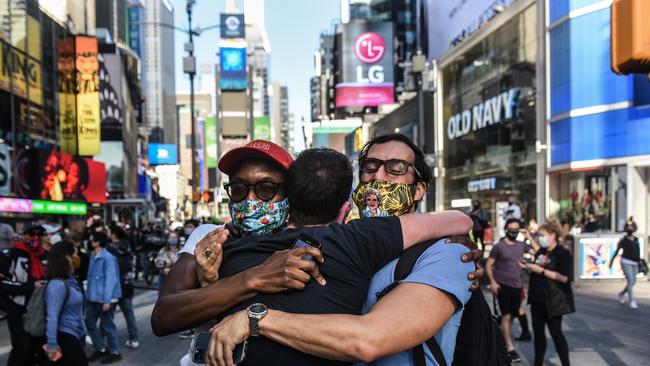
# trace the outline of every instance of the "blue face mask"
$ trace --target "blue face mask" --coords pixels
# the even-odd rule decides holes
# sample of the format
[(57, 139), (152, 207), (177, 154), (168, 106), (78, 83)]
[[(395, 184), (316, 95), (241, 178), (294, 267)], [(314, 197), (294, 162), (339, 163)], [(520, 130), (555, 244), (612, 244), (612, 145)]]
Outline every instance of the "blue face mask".
[(178, 239), (168, 239), (168, 243), (173, 246), (177, 245), (179, 241)]
[(233, 224), (236, 228), (245, 232), (251, 235), (262, 235), (270, 233), (284, 225), (288, 215), (289, 207), (288, 198), (278, 202), (266, 202), (258, 200), (247, 200), (237, 203), (230, 203), (230, 212)]

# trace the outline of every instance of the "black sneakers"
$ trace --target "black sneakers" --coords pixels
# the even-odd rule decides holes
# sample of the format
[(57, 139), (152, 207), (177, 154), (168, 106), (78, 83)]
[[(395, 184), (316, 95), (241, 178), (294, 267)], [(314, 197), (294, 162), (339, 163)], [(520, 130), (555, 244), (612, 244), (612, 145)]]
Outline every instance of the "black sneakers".
[(122, 359), (122, 357), (120, 353), (116, 354), (108, 353), (102, 360), (100, 363), (103, 364), (109, 364), (121, 361)]
[(532, 339), (532, 337), (530, 333), (523, 333), (518, 337), (514, 338), (515, 341), (530, 342)]
[(509, 356), (510, 356), (511, 362), (521, 362), (521, 359), (517, 352), (513, 350), (513, 351), (508, 352)]
[(88, 358), (88, 361), (91, 362), (97, 361), (104, 358), (107, 354), (106, 350), (102, 351), (95, 350)]

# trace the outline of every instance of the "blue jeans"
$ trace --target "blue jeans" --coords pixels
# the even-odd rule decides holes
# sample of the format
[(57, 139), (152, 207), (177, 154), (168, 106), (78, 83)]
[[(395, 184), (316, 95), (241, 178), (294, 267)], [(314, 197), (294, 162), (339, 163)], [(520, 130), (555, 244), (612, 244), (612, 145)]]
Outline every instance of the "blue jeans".
[(114, 322), (115, 305), (111, 305), (110, 310), (105, 312), (101, 309), (103, 304), (94, 302), (88, 302), (86, 312), (86, 317), (85, 321), (88, 333), (92, 340), (95, 349), (99, 351), (105, 350), (104, 341), (103, 337), (101, 336), (97, 326), (97, 320), (100, 319), (100, 326), (102, 329), (102, 333), (106, 334), (108, 341), (108, 351), (113, 354), (119, 354), (119, 344), (117, 328)]
[(621, 263), (622, 267), (627, 283), (625, 289), (621, 293), (621, 295), (627, 293), (629, 297), (630, 302), (634, 301), (633, 292), (633, 287), (636, 281), (636, 277), (639, 271), (638, 268), (638, 264), (636, 263), (633, 264)]
[(128, 297), (123, 297), (119, 300), (118, 304), (124, 316), (126, 322), (128, 333), (129, 340), (134, 341), (138, 341), (138, 331), (137, 324), (134, 313), (132, 301), (134, 296), (130, 296)]

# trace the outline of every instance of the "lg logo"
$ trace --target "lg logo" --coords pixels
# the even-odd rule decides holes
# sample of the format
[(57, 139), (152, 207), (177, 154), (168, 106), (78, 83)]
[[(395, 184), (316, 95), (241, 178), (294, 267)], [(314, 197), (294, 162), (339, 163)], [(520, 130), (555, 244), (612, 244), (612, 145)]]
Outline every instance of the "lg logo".
[(368, 64), (373, 64), (381, 60), (385, 53), (385, 44), (383, 38), (378, 34), (371, 32), (367, 32), (358, 37), (354, 45), (356, 57), (362, 62)]

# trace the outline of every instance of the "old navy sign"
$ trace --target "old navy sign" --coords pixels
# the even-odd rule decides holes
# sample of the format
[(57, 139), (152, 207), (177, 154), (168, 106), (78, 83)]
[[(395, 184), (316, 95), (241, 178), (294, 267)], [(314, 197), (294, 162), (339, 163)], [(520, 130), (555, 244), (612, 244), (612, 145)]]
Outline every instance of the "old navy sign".
[(457, 138), (482, 129), (486, 127), (513, 119), (516, 115), (517, 105), (516, 101), (518, 93), (517, 89), (513, 88), (478, 104), (474, 105), (471, 109), (467, 109), (450, 117), (447, 126), (447, 135), (450, 140)]
[(469, 181), (467, 191), (471, 193), (481, 191), (496, 190), (496, 178), (488, 178), (477, 180)]

